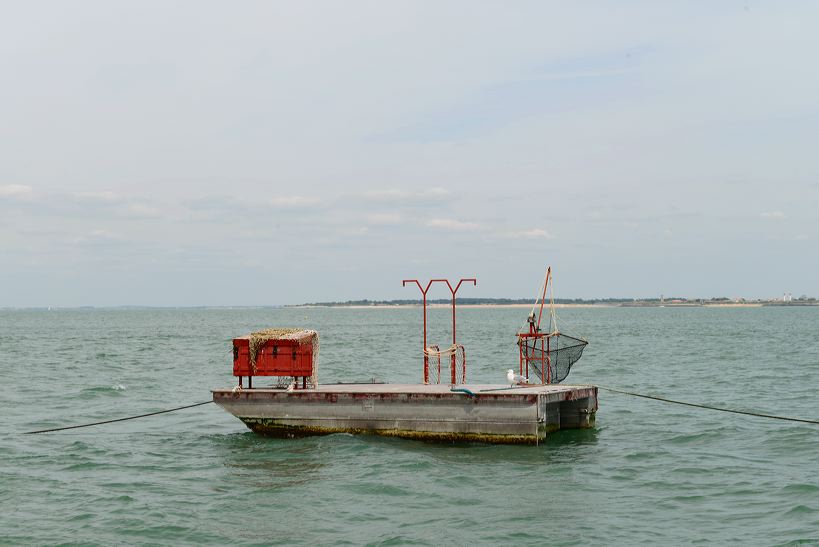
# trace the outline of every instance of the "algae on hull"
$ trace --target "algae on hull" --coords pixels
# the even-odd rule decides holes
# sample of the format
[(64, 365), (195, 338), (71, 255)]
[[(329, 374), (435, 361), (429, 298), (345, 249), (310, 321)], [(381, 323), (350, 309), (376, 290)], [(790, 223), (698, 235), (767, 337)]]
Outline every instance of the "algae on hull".
[[(241, 417), (242, 422), (254, 433), (276, 438), (296, 438), (344, 433), (351, 434), (364, 434), (438, 442), (481, 442), (497, 444), (515, 444), (536, 445), (548, 435), (560, 431), (560, 425), (555, 423), (541, 424), (537, 427), (537, 434), (531, 435), (478, 433), (474, 432), (434, 432), (413, 430), (391, 429), (373, 429), (342, 427), (328, 427), (309, 425), (299, 425), (285, 424), (282, 420), (265, 418), (251, 418)], [(590, 414), (590, 424), (580, 428), (591, 428), (594, 424), (594, 414)]]

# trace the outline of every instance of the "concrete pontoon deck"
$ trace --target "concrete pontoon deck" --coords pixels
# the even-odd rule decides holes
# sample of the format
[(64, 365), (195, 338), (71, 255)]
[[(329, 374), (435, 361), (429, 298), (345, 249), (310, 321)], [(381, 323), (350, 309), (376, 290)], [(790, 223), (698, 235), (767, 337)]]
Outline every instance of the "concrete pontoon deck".
[(563, 384), (515, 386), (502, 385), (378, 384), (361, 384), (327, 384), (314, 389), (289, 390), (274, 388), (232, 389), (212, 390), (214, 402), (243, 421), (253, 431), (260, 434), (282, 437), (290, 437), (339, 433), (371, 434), (439, 441), (473, 441), (520, 444), (535, 444), (548, 434), (561, 429), (586, 428), (593, 427), (598, 406), (596, 386)]

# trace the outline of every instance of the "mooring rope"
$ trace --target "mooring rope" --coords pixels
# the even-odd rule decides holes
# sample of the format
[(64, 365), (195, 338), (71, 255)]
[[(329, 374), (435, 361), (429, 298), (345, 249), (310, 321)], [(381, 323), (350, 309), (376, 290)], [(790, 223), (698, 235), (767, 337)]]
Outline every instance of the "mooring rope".
[[(630, 396), (703, 409), (756, 417), (819, 425), (819, 420), (806, 419), (746, 411), (688, 402), (622, 390), (604, 386), (596, 386), (600, 389), (611, 392)], [(130, 420), (168, 413), (213, 403), (213, 399), (206, 401), (144, 414), (83, 424), (25, 432), (22, 434), (37, 434), (82, 428)], [(452, 392), (460, 392), (471, 397), (475, 397), (474, 393), (464, 388), (452, 388)], [(481, 392), (488, 391), (497, 391), (509, 389), (517, 389), (517, 387), (499, 388), (489, 390), (481, 390)]]
[(34, 431), (25, 432), (24, 434), (35, 434), (53, 432), (57, 431), (81, 428), (105, 424), (130, 420), (178, 411), (203, 405), (213, 403), (213, 400), (212, 400), (202, 402), (164, 410), (144, 414), (132, 416), (77, 425), (54, 428)]
[(819, 425), (819, 420), (815, 420), (773, 415), (761, 413), (731, 409), (681, 401), (655, 396), (626, 391), (602, 386), (597, 386), (599, 389), (630, 396), (654, 400), (669, 403), (704, 409), (758, 417)]

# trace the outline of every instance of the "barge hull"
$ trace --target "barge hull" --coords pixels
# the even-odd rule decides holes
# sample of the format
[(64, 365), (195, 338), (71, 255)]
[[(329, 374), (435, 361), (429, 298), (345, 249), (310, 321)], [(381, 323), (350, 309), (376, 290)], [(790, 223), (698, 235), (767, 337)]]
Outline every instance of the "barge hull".
[(550, 385), (518, 387), (491, 385), (460, 385), (456, 388), (468, 391), (454, 392), (446, 385), (356, 384), (321, 385), (318, 389), (288, 391), (269, 388), (212, 391), (214, 402), (243, 421), (248, 428), (259, 434), (280, 437), (292, 437), (338, 433), (369, 434), (435, 441), (471, 441), (514, 444), (535, 444), (556, 430), (593, 427), (597, 403), (597, 388), (593, 386)]

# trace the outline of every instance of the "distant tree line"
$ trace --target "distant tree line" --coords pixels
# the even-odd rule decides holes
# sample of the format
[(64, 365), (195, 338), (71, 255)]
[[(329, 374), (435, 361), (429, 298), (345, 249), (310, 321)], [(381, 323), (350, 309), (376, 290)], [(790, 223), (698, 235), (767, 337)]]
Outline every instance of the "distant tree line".
[[(770, 302), (770, 300), (763, 300), (733, 299), (726, 297), (717, 297), (705, 299), (699, 298), (690, 299), (683, 297), (670, 296), (663, 299), (657, 298), (594, 298), (590, 299), (578, 298), (558, 298), (553, 301), (557, 304), (634, 304), (687, 303), (696, 304), (734, 302)], [(346, 306), (383, 306), (418, 305), (422, 304), (422, 299), (407, 299), (377, 300), (362, 299), (355, 300), (324, 302), (317, 302), (302, 304), (304, 306), (319, 306), (323, 307)], [(458, 297), (457, 302), (463, 305), (486, 305), (533, 304), (533, 298), (492, 298)], [(445, 298), (428, 299), (427, 304), (451, 304), (451, 299)], [(816, 302), (816, 298), (803, 296), (793, 301)]]

